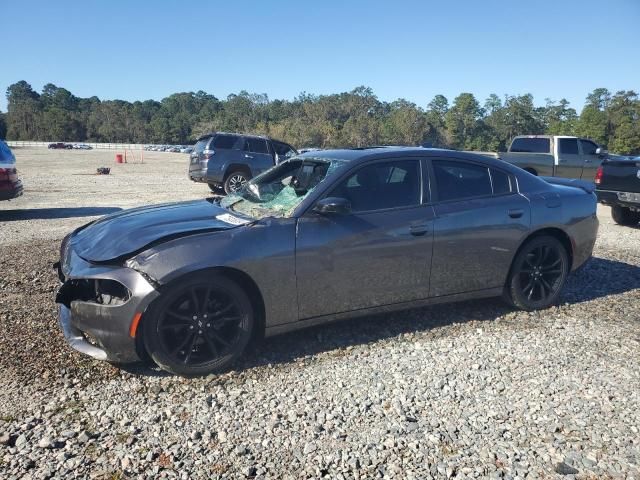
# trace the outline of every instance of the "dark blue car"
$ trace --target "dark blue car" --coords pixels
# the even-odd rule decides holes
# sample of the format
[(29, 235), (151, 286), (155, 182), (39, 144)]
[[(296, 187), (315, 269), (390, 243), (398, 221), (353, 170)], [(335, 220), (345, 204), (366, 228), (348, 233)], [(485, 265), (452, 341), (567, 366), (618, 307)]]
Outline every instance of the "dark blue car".
[(218, 132), (203, 135), (199, 138), (191, 154), (188, 175), (191, 180), (208, 184), (212, 191), (224, 190), (227, 194), (237, 192), (247, 181), (277, 164), (298, 153), (292, 146), (285, 143), (268, 137), (252, 135)]

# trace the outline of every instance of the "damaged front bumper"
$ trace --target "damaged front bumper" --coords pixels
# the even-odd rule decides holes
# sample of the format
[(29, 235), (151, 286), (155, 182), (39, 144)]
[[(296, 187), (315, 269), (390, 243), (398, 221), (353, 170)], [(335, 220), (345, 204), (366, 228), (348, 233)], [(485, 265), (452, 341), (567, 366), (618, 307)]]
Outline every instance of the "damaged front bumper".
[(58, 319), (62, 331), (69, 345), (76, 350), (99, 360), (105, 360), (121, 363), (135, 362), (140, 359), (137, 348), (136, 336), (140, 335), (132, 327), (135, 318), (143, 313), (151, 302), (159, 295), (157, 291), (144, 276), (132, 269), (120, 266), (91, 264), (78, 256), (71, 248), (67, 248), (64, 241), (60, 264), (56, 266), (62, 284), (56, 296), (56, 301), (59, 305)]

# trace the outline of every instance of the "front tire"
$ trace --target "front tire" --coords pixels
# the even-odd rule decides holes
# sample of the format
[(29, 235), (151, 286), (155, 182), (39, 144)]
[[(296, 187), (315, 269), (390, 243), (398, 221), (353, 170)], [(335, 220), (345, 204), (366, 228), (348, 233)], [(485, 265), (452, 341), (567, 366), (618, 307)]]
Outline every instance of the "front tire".
[(640, 221), (640, 212), (636, 212), (627, 207), (623, 207), (618, 205), (613, 205), (611, 209), (612, 218), (617, 224), (625, 226), (633, 226), (637, 225)]
[(224, 277), (214, 274), (199, 273), (186, 280), (181, 279), (171, 283), (163, 290), (160, 297), (153, 303), (143, 319), (143, 336), (145, 347), (150, 356), (159, 367), (171, 373), (187, 377), (204, 375), (224, 370), (243, 353), (251, 337), (255, 322), (253, 309), (247, 294), (234, 282)]
[(569, 262), (568, 253), (562, 243), (553, 236), (537, 236), (526, 242), (516, 256), (513, 262), (506, 287), (506, 293), (509, 301), (516, 307), (527, 311), (538, 310), (547, 308), (556, 302), (565, 283), (569, 270)]

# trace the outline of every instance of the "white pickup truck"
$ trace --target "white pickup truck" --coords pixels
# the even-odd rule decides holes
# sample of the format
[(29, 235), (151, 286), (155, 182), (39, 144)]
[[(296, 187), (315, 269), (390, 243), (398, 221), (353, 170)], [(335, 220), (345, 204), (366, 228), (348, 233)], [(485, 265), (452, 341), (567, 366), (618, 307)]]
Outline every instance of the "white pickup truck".
[(488, 152), (477, 152), (479, 153), (501, 159), (524, 169), (535, 175), (581, 179), (589, 181), (593, 181), (598, 167), (609, 153), (590, 139), (568, 136), (531, 135), (529, 136), (518, 136), (514, 138), (507, 152), (502, 153)]

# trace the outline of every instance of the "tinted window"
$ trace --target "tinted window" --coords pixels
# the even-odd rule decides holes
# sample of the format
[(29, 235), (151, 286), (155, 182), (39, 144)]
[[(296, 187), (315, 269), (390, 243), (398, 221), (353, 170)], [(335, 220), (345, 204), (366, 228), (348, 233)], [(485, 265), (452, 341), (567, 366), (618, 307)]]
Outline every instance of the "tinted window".
[(420, 204), (420, 191), (421, 187), (419, 161), (415, 160), (407, 160), (372, 164), (362, 168), (341, 183), (329, 196), (346, 198), (350, 201), (354, 212), (358, 212), (391, 208), (395, 208)]
[(596, 144), (590, 141), (582, 140), (580, 140), (581, 147), (582, 149), (582, 153), (585, 155), (594, 155), (596, 154), (596, 150), (598, 147)]
[(511, 145), (510, 152), (540, 153), (550, 153), (550, 138), (517, 138), (513, 140)]
[(289, 145), (281, 142), (273, 141), (272, 144), (276, 153), (280, 156), (286, 158), (295, 155), (295, 150)]
[(212, 143), (213, 149), (232, 149), (235, 144), (237, 140), (237, 136), (227, 135), (217, 135)]
[(564, 154), (578, 154), (578, 148), (577, 139), (570, 139), (567, 138), (563, 139), (559, 139), (559, 153)]
[(439, 201), (455, 200), (490, 195), (492, 194), (491, 181), (489, 175), (489, 168), (478, 165), (453, 161), (443, 161), (435, 160), (433, 165)]
[(245, 141), (245, 150), (255, 153), (269, 154), (267, 143), (265, 139), (255, 138), (247, 138)]
[(211, 138), (206, 138), (201, 140), (200, 140), (195, 144), (194, 149), (195, 153), (200, 153), (204, 151), (205, 147), (209, 141), (210, 139)]
[(509, 175), (499, 170), (494, 169), (490, 169), (492, 182), (493, 190), (494, 195), (498, 195), (505, 194), (509, 193), (513, 191)]

